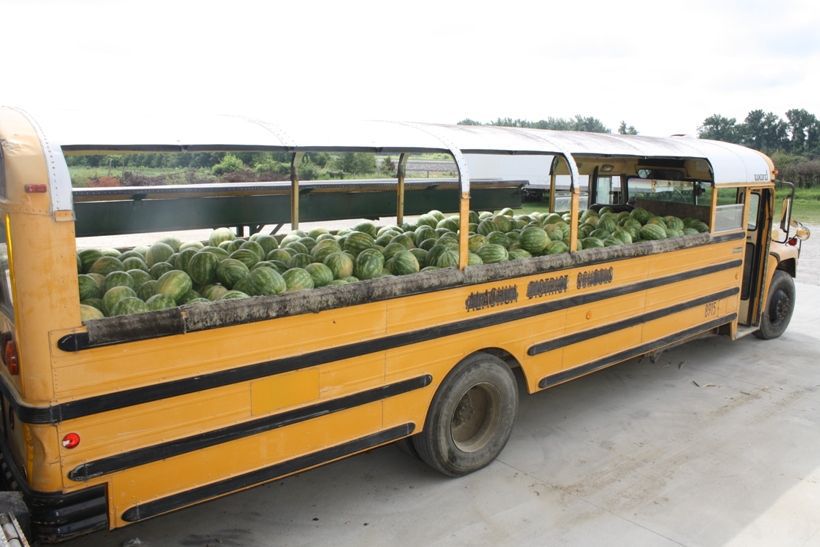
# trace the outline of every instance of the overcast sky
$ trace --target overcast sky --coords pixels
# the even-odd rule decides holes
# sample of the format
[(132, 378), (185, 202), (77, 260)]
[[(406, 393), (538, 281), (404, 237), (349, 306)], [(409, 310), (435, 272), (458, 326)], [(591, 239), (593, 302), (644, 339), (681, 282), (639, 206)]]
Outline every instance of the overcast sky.
[(582, 115), (598, 117), (614, 131), (622, 119), (646, 135), (693, 134), (705, 117), (716, 112), (741, 120), (750, 109), (761, 108), (782, 115), (790, 108), (804, 108), (820, 116), (820, 7), (810, 0), (663, 1), (461, 2), (371, 2), (350, 0), (336, 2), (164, 1), (78, 1), (0, 0), (0, 37), (3, 47), (0, 69), (0, 104), (55, 108), (176, 109), (250, 115), (271, 120), (307, 116), (425, 121), (454, 123), (466, 117), (486, 121), (502, 116), (536, 119)]

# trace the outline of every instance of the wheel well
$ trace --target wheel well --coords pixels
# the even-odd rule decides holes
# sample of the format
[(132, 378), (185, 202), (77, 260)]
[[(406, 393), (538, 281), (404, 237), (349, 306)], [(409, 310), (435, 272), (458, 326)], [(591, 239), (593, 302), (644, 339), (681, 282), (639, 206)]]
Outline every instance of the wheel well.
[(527, 386), (527, 379), (523, 368), (518, 360), (509, 352), (501, 348), (492, 347), (478, 350), (466, 356), (465, 359), (478, 353), (485, 353), (490, 354), (504, 361), (513, 373)]
[(796, 261), (793, 257), (782, 261), (778, 263), (777, 269), (785, 271), (793, 277), (797, 276), (796, 275)]

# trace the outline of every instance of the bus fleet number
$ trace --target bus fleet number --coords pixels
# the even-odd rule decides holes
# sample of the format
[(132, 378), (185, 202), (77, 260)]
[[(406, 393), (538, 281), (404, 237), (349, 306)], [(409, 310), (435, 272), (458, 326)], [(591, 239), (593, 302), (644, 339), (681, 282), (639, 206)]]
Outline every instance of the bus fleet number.
[(718, 302), (716, 301), (705, 304), (704, 311), (704, 317), (716, 317), (718, 314)]

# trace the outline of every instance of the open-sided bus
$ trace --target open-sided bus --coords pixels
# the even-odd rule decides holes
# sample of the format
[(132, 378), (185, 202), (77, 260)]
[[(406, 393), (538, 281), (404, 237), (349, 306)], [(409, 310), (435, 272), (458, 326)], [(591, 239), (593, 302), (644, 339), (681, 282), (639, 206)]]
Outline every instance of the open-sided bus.
[[(52, 541), (132, 523), (400, 440), (438, 471), (454, 476), (478, 470), (496, 458), (508, 439), (517, 411), (518, 380), (532, 393), (704, 334), (779, 336), (787, 326), (795, 302), (794, 281), (800, 241), (791, 226), (788, 198), (782, 215), (776, 214), (774, 167), (765, 155), (731, 144), (685, 138), (657, 138), (483, 127), (381, 122), (287, 127), (231, 117), (188, 120), (85, 116), (35, 119), (17, 108), (0, 108), (0, 218), (4, 219), (0, 318), (3, 364), (0, 371), (2, 469), (9, 484), (25, 493), (38, 539)], [(66, 155), (163, 151), (184, 154), (202, 150), (277, 151), (293, 156), (285, 207), (295, 228), (301, 211), (298, 155), (314, 151), (373, 152), (400, 154), (393, 203), (403, 231), (415, 229), (402, 217), (408, 188), (402, 166), (410, 154), (449, 153), (459, 172), (451, 205), (434, 199), (439, 208), (458, 212), (458, 266), (271, 296), (178, 306), (167, 310), (82, 321), (78, 296), (77, 227), (89, 230), (82, 203), (94, 200), (72, 189)], [(552, 183), (549, 202), (555, 206), (557, 177), (570, 177), (570, 210), (566, 215), (568, 252), (469, 267), (471, 224), (470, 158), (539, 158)], [(579, 249), (584, 236), (577, 180), (587, 177), (590, 209), (616, 213), (641, 210), (698, 219), (709, 229), (702, 233), (616, 246)], [(214, 193), (171, 189), (173, 202), (149, 205), (142, 190), (129, 206), (175, 207), (180, 217), (213, 205)], [(220, 220), (259, 229), (273, 217)], [(238, 186), (232, 195), (252, 204), (260, 195)], [(131, 214), (121, 202), (118, 215)]]

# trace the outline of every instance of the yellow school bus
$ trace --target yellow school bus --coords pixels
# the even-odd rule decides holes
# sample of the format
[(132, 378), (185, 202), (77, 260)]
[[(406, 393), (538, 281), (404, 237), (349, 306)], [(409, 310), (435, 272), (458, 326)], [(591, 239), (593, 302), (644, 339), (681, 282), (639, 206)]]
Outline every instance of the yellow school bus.
[[(519, 129), (380, 122), (286, 126), (246, 119), (74, 114), (35, 117), (18, 108), (0, 108), (0, 216), (3, 220), (0, 326), (3, 365), (0, 372), (2, 470), (8, 484), (24, 493), (38, 539), (54, 542), (97, 530), (120, 527), (398, 441), (444, 475), (459, 476), (487, 466), (503, 450), (516, 417), (519, 384), (530, 394), (707, 333), (777, 337), (786, 330), (795, 302), (794, 278), (801, 240), (809, 235), (790, 221), (790, 201), (775, 202), (775, 167), (766, 155), (731, 144), (680, 137), (658, 138)], [(280, 295), (185, 305), (165, 310), (82, 322), (77, 279), (78, 201), (65, 158), (80, 154), (217, 151), (279, 151), (293, 157), (287, 195), (293, 229), (302, 213), (298, 157), (314, 151), (373, 152), (399, 154), (394, 205), (400, 225), (409, 191), (404, 170), (408, 155), (433, 153), (450, 155), (458, 173), (451, 211), (458, 212), (459, 266)], [(549, 208), (556, 210), (559, 180), (569, 180), (567, 252), (499, 263), (469, 266), (472, 157), (505, 165), (524, 160), (550, 179)], [(692, 217), (707, 226), (706, 232), (611, 247), (582, 248), (585, 228), (578, 222), (586, 210), (635, 211)], [(215, 196), (176, 192), (171, 209), (198, 208)]]

